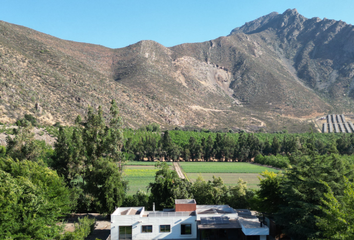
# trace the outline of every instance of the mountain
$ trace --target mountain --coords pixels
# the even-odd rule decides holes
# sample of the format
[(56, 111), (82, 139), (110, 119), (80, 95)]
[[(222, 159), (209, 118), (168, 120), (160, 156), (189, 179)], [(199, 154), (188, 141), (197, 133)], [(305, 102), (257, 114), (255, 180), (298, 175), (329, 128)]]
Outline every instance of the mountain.
[(26, 114), (33, 114), (43, 123), (53, 124), (58, 121), (69, 125), (78, 114), (85, 115), (88, 106), (103, 107), (104, 112), (109, 113), (109, 101), (116, 98), (126, 126), (135, 128), (141, 125), (156, 122), (167, 128), (190, 126), (215, 129), (227, 128), (254, 131), (264, 128), (266, 132), (286, 129), (290, 132), (307, 131), (312, 118), (329, 113), (352, 113), (354, 97), (354, 39), (353, 26), (340, 21), (314, 18), (308, 19), (302, 16), (295, 10), (286, 10), (283, 14), (273, 13), (267, 15), (232, 30), (230, 35), (201, 43), (183, 44), (168, 48), (152, 41), (142, 41), (124, 48), (112, 49), (101, 46), (62, 40), (27, 28), (0, 21), (0, 122), (12, 122)]

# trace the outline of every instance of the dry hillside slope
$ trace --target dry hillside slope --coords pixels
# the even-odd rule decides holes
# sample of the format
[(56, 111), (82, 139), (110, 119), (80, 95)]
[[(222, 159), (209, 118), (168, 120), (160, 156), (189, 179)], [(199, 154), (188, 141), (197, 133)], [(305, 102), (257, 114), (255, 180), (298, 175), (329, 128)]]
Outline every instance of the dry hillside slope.
[(187, 126), (197, 126), (203, 128), (238, 128), (254, 131), (264, 128), (268, 131), (282, 130), (286, 128), (290, 131), (308, 131), (308, 120), (332, 112), (352, 112), (354, 93), (354, 27), (343, 22), (317, 18), (307, 19), (294, 10), (288, 10), (282, 14), (272, 13), (233, 30), (229, 36), (200, 43), (184, 44), (168, 48), (152, 41), (142, 41), (124, 48), (112, 49), (101, 46), (62, 40), (27, 28), (0, 21), (0, 122), (13, 122), (27, 113), (35, 114), (43, 123), (53, 124), (58, 121), (70, 125), (77, 114), (84, 115), (88, 106), (103, 106), (103, 110), (108, 113), (110, 99), (117, 99), (126, 126), (135, 127), (152, 122), (157, 122), (166, 127)]

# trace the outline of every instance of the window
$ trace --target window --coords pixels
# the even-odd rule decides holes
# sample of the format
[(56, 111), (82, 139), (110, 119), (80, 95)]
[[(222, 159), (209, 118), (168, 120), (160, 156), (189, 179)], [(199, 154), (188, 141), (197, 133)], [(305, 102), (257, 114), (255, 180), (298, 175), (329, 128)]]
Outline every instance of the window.
[(122, 240), (131, 240), (132, 238), (132, 226), (119, 226), (119, 239)]
[(181, 235), (193, 234), (192, 233), (192, 228), (191, 224), (181, 224)]
[(170, 225), (160, 225), (160, 232), (170, 232)]
[(152, 233), (152, 225), (143, 225), (142, 228), (142, 233)]

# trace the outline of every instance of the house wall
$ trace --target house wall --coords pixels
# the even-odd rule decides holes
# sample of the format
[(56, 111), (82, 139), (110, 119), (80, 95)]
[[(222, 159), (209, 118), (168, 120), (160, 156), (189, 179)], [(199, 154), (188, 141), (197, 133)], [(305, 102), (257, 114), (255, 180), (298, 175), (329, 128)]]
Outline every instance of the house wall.
[[(140, 240), (165, 239), (197, 239), (197, 224), (195, 216), (175, 217), (150, 217), (128, 216), (123, 216), (112, 216), (111, 231), (111, 240), (119, 240), (119, 226), (132, 226), (132, 240)], [(192, 235), (181, 235), (181, 224), (192, 224)], [(160, 225), (171, 225), (171, 232), (167, 233), (160, 233)], [(152, 233), (142, 233), (142, 225), (152, 225)]]
[(196, 204), (175, 204), (175, 210), (176, 212), (191, 211), (195, 211), (196, 209)]

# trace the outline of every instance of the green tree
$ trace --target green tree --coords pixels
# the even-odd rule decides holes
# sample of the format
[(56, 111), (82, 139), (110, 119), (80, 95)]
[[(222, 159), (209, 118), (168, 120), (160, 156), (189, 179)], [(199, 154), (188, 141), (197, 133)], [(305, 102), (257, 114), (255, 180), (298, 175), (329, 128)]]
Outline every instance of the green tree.
[(152, 137), (154, 136), (148, 135), (150, 136), (146, 136), (145, 140), (143, 141), (144, 145), (144, 156), (148, 158), (150, 162), (151, 161), (154, 161), (155, 157), (156, 153), (157, 155), (157, 150), (158, 150), (156, 138)]
[(280, 188), (282, 180), (282, 173), (277, 174), (273, 172), (270, 172), (266, 170), (260, 174), (263, 178), (258, 177), (260, 181), (259, 185), (260, 189), (256, 192), (257, 196), (256, 210), (260, 212), (264, 212), (270, 214), (274, 214), (278, 212), (280, 206), (284, 205), (284, 201), (282, 197), (281, 189)]
[(144, 206), (146, 210), (151, 209), (151, 205), (149, 201), (150, 196), (144, 191), (140, 190), (139, 190), (133, 195), (128, 195), (124, 200), (124, 202), (122, 206), (126, 207), (137, 206)]
[(227, 194), (228, 190), (226, 186), (224, 185), (223, 180), (219, 177), (217, 177), (213, 176), (213, 180), (211, 181), (206, 181), (201, 177), (203, 176), (198, 176), (198, 177), (191, 187), (191, 193), (193, 194), (194, 198), (198, 204), (208, 205), (219, 204), (223, 204), (227, 202)]
[(170, 135), (169, 131), (167, 130), (166, 130), (163, 135), (161, 139), (161, 144), (162, 150), (164, 154), (166, 160), (170, 159), (171, 157), (171, 152), (172, 152), (174, 147), (175, 147)]
[(72, 191), (67, 188), (63, 179), (59, 177), (55, 171), (51, 170), (43, 164), (25, 160), (20, 161), (9, 158), (0, 158), (0, 239), (52, 239), (57, 236), (62, 232), (62, 227), (58, 224), (59, 218), (64, 216), (69, 213), (74, 206), (76, 202)]
[(156, 173), (154, 182), (149, 184), (148, 190), (149, 188), (151, 191), (151, 197), (150, 202), (155, 202), (157, 208), (159, 209), (168, 208), (172, 208), (174, 205), (174, 200), (180, 198), (193, 198), (193, 196), (190, 192), (191, 183), (184, 179), (180, 179), (177, 174), (176, 171), (170, 170), (168, 165), (162, 161), (162, 163), (158, 162), (155, 166), (160, 169)]
[(238, 183), (234, 186), (229, 187), (228, 192), (226, 203), (228, 203), (231, 207), (240, 209), (241, 208), (250, 208), (251, 201), (254, 197), (254, 192), (251, 190), (247, 189), (247, 183), (239, 177)]
[(84, 187), (84, 192), (92, 197), (91, 209), (97, 211), (101, 213), (109, 214), (113, 212), (116, 206), (120, 206), (123, 202), (125, 197), (125, 193), (127, 189), (127, 183), (122, 178), (119, 168), (116, 163), (112, 161), (107, 158), (99, 158), (94, 162), (91, 170), (87, 177), (87, 182)]
[[(107, 156), (112, 160), (115, 162), (119, 162), (119, 169), (122, 170), (121, 164), (124, 159), (124, 157), (121, 150), (122, 150), (124, 140), (122, 127), (123, 125), (123, 121), (119, 114), (118, 106), (117, 106), (115, 101), (113, 99), (111, 102), (110, 112), (111, 118), (109, 124), (108, 136), (105, 140), (105, 151), (107, 152)], [(107, 134), (107, 127), (105, 127), (106, 132)]]
[(7, 155), (13, 158), (21, 160), (25, 159), (35, 161), (37, 161), (42, 154), (43, 149), (42, 149), (40, 144), (39, 141), (38, 141), (34, 139), (33, 126), (29, 123), (28, 125), (24, 127), (20, 127), (17, 129), (17, 133), (13, 139), (9, 135), (6, 140), (7, 142)]
[(280, 153), (281, 148), (281, 144), (280, 144), (278, 139), (275, 135), (273, 138), (272, 145), (272, 152), (270, 152), (274, 155), (278, 155), (276, 154)]
[(223, 139), (221, 134), (219, 133), (217, 133), (214, 143), (213, 150), (213, 154), (217, 160), (218, 158), (219, 162), (222, 158), (223, 156)]
[(319, 208), (324, 212), (324, 216), (317, 216), (317, 222), (316, 224), (321, 231), (323, 236), (325, 236), (325, 239), (342, 240), (349, 240), (354, 239), (354, 183), (349, 181), (345, 177), (345, 184), (344, 193), (342, 197), (336, 197), (334, 193), (328, 183), (322, 182), (326, 187), (327, 191), (324, 196), (321, 200), (323, 205)]
[(299, 156), (291, 156), (292, 167), (287, 170), (284, 174), (284, 180), (282, 181), (280, 189), (285, 203), (276, 214), (276, 221), (284, 226), (286, 232), (294, 239), (302, 239), (323, 237), (320, 230), (316, 225), (316, 216), (323, 217), (323, 211), (319, 208), (322, 204), (321, 200), (328, 190), (323, 183), (324, 181), (329, 185), (336, 197), (343, 195), (345, 183), (345, 176), (352, 180), (353, 178), (353, 171), (348, 162), (343, 161), (337, 155), (325, 156), (318, 156), (313, 151), (311, 155)]
[(199, 175), (196, 180), (193, 184), (191, 190), (194, 197), (194, 198), (198, 204), (204, 205), (213, 204), (214, 200), (213, 201), (214, 197), (212, 189), (211, 184), (205, 181), (201, 175)]
[(201, 146), (193, 136), (191, 136), (189, 140), (188, 149), (189, 147), (190, 155), (191, 159), (194, 161), (198, 160), (201, 156), (201, 152), (202, 150)]
[[(69, 185), (77, 190), (79, 195), (78, 206), (78, 210), (83, 211), (98, 211), (104, 213), (108, 213), (113, 210), (115, 206), (120, 206), (124, 198), (126, 188), (126, 184), (123, 180), (120, 173), (122, 160), (124, 160), (124, 156), (121, 151), (123, 144), (122, 119), (119, 115), (116, 103), (112, 100), (110, 111), (109, 124), (107, 124), (103, 116), (103, 111), (100, 106), (96, 112), (90, 107), (84, 121), (79, 117), (75, 120), (76, 125), (71, 133), (60, 128), (57, 142), (55, 146), (56, 160), (55, 168), (66, 180)], [(115, 167), (118, 161), (120, 167)]]
[(207, 139), (206, 141), (204, 137), (203, 139), (204, 139), (202, 146), (203, 152), (203, 156), (205, 161), (209, 161), (212, 156), (213, 148), (213, 140), (211, 136), (210, 134)]
[(54, 145), (54, 149), (55, 147), (53, 166), (57, 171), (59, 175), (63, 176), (69, 186), (70, 185), (78, 183), (73, 181), (79, 178), (83, 175), (85, 170), (84, 165), (84, 157), (85, 159), (82, 137), (82, 129), (77, 125), (75, 126), (72, 132), (68, 128), (60, 127), (59, 132), (56, 143)]

